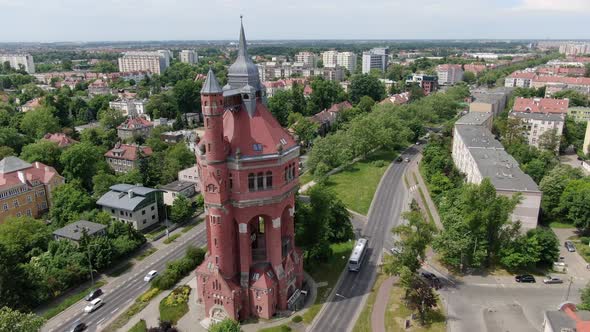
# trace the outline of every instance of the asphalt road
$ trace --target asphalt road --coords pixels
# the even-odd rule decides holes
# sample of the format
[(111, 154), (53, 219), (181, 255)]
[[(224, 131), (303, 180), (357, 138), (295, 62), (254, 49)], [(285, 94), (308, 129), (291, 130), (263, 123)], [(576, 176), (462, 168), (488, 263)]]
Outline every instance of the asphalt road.
[[(368, 217), (368, 221), (362, 233), (362, 237), (369, 238), (368, 257), (359, 272), (350, 272), (346, 270), (333, 298), (324, 304), (322, 309), (310, 327), (310, 331), (324, 332), (329, 331), (351, 331), (358, 316), (362, 309), (364, 296), (369, 293), (374, 281), (379, 261), (384, 248), (390, 243), (391, 229), (399, 223), (401, 214), (406, 209), (403, 205), (406, 197), (406, 189), (403, 182), (403, 176), (409, 164), (405, 162), (395, 162), (383, 176), (381, 184), (374, 196), (372, 209)], [(402, 157), (408, 157), (413, 160), (418, 151), (415, 147), (410, 147)]]
[(184, 257), (187, 246), (202, 246), (206, 245), (205, 223), (199, 223), (192, 232), (185, 234), (167, 247), (159, 250), (147, 258), (145, 261), (152, 260), (140, 270), (135, 272), (131, 277), (125, 276), (121, 277), (114, 281), (118, 285), (111, 291), (107, 291), (100, 297), (105, 304), (92, 313), (86, 314), (82, 311), (87, 302), (83, 301), (76, 304), (79, 309), (78, 313), (70, 316), (62, 320), (57, 326), (49, 328), (44, 328), (43, 331), (69, 331), (74, 322), (80, 320), (88, 325), (88, 332), (99, 331), (106, 326), (112, 319), (116, 317), (133, 301), (140, 295), (149, 289), (149, 283), (143, 280), (144, 276), (151, 270), (164, 271), (167, 262)]

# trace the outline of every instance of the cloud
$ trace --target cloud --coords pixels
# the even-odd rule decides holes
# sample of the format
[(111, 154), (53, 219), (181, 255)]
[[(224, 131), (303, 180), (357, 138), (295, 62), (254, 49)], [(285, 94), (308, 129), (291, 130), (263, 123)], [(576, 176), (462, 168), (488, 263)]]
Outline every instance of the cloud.
[(520, 11), (550, 11), (567, 12), (578, 13), (585, 12), (590, 13), (590, 0), (524, 0), (520, 5), (515, 7), (514, 9)]

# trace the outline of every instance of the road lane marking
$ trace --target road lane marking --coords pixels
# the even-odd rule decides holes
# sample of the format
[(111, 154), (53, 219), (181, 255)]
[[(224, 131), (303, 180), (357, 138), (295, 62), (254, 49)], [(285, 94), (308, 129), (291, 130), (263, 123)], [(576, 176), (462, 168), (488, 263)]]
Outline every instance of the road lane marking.
[(119, 307), (118, 307), (114, 309), (111, 313), (112, 314), (118, 311)]
[(105, 320), (107, 318), (103, 318), (101, 319), (97, 322), (96, 323), (97, 326)]

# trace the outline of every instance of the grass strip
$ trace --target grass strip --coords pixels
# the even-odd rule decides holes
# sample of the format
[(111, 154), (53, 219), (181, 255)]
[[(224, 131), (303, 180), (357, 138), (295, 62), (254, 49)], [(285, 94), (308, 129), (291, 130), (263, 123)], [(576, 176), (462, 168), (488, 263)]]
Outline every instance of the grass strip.
[(151, 247), (149, 248), (141, 253), (141, 254), (136, 257), (137, 260), (141, 261), (157, 251), (158, 249), (154, 247)]
[(140, 312), (146, 307), (147, 307), (152, 299), (161, 293), (161, 290), (157, 288), (151, 288), (136, 299), (134, 303), (124, 312), (121, 314), (111, 323), (102, 331), (107, 332), (116, 332), (124, 326), (130, 321), (133, 316)]
[(128, 332), (147, 332), (147, 325), (145, 321), (145, 320), (142, 319), (137, 322)]
[(169, 237), (162, 242), (165, 244), (169, 244), (173, 242), (181, 236), (181, 234), (177, 234), (179, 233), (175, 234)]

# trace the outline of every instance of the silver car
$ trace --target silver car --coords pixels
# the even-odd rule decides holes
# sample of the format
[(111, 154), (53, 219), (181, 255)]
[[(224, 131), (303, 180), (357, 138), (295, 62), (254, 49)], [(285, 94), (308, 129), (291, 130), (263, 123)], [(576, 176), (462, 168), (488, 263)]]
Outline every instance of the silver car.
[(563, 280), (561, 278), (549, 276), (547, 276), (543, 279), (543, 283), (548, 284), (558, 284), (563, 283)]

